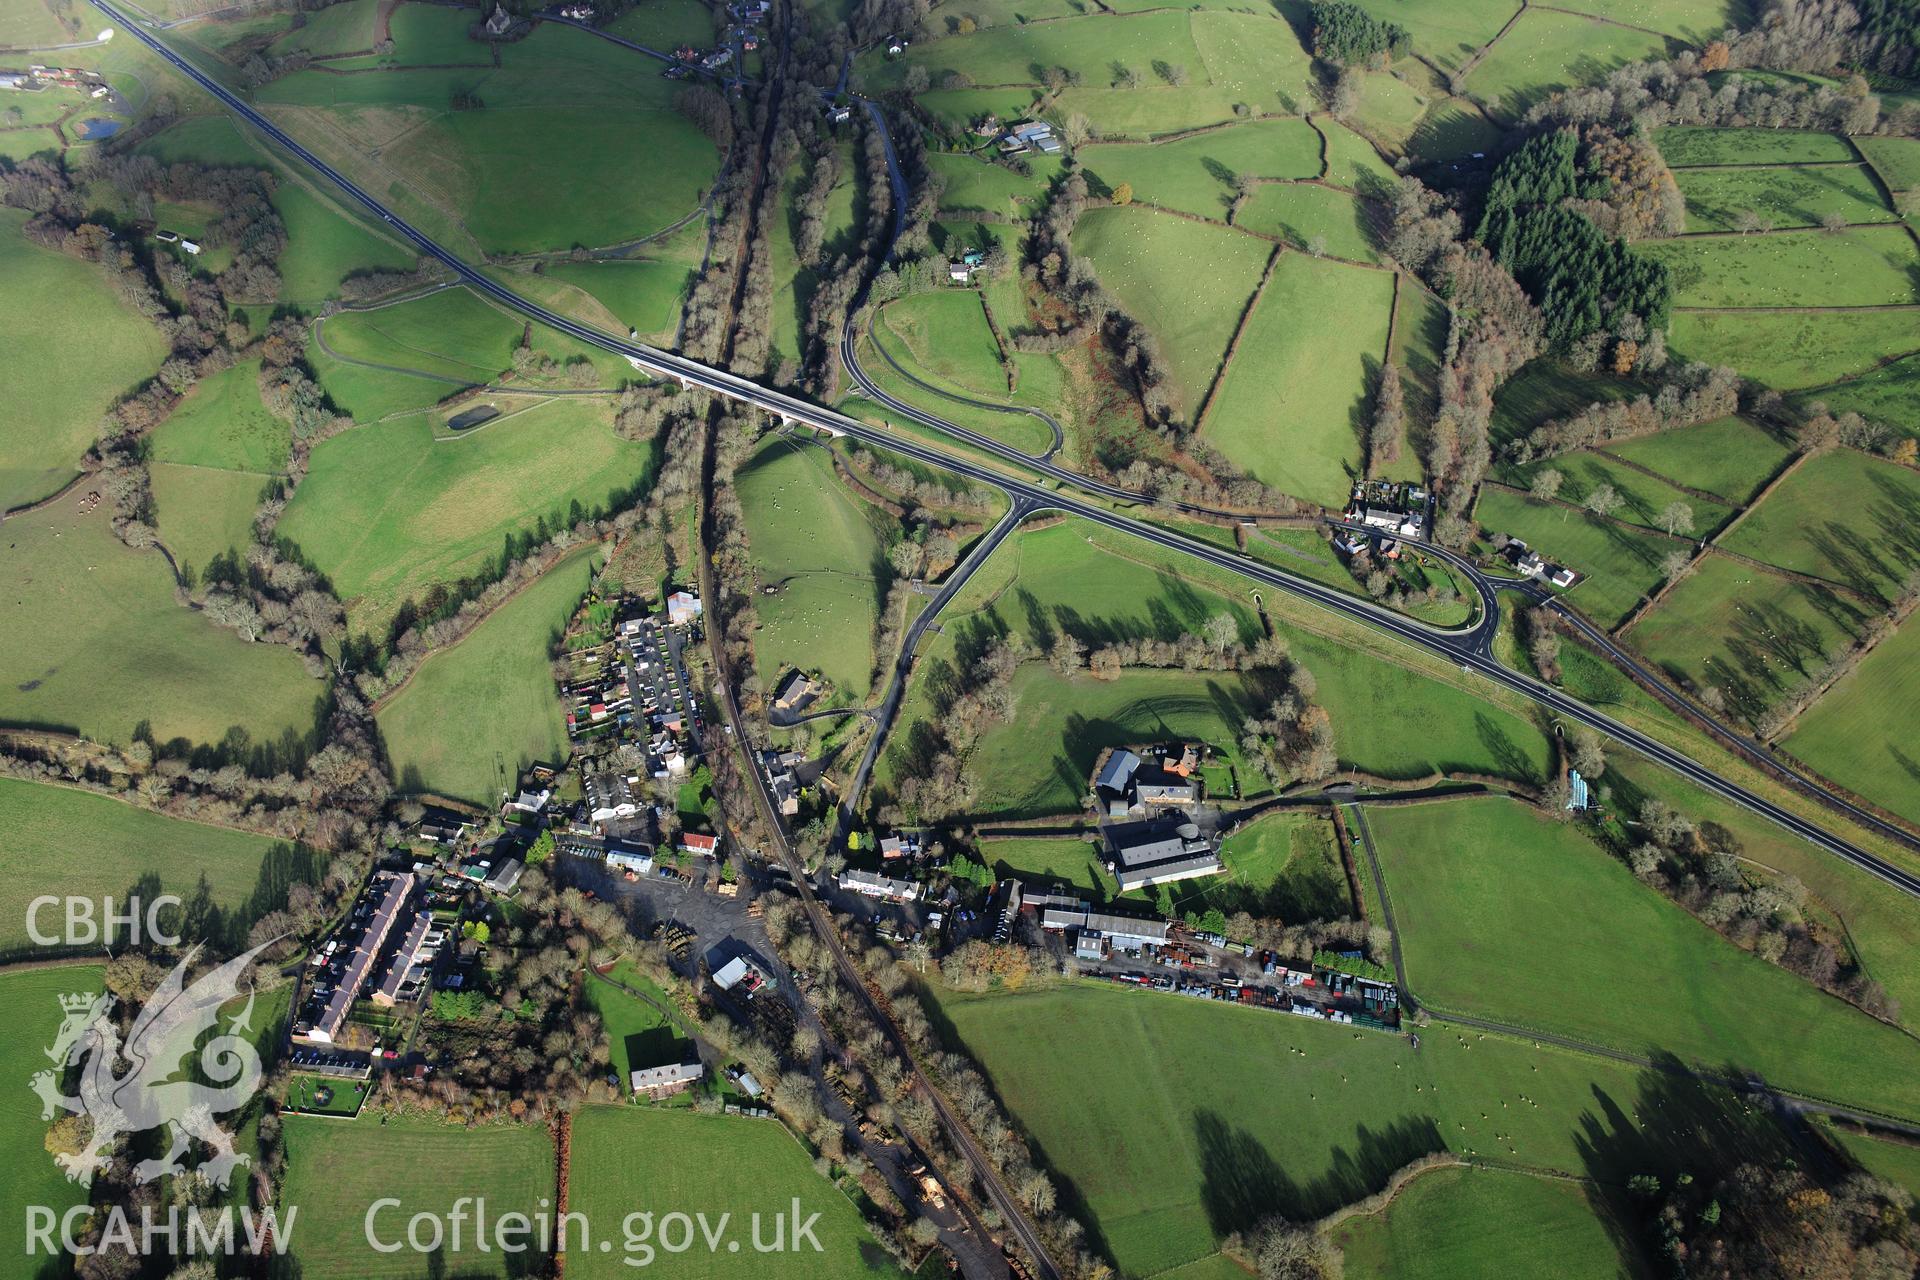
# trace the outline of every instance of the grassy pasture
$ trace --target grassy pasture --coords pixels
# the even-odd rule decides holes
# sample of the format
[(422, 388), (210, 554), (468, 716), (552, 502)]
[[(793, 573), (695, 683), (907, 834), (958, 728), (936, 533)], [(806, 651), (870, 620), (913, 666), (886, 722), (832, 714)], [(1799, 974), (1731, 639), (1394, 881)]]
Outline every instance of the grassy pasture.
[(1909, 137), (1862, 137), (1855, 143), (1893, 191), (1906, 191), (1920, 185), (1920, 141)]
[[(1061, 628), (1093, 647), (1126, 637), (1174, 638), (1224, 611), (1239, 620), (1243, 638), (1252, 639), (1258, 625), (1241, 590), (1127, 539), (1070, 522), (1010, 537), (942, 613), (942, 630), (927, 641), (900, 720), (908, 729), (882, 759), (883, 779), (911, 766), (911, 725), (934, 715), (930, 689), (945, 680), (949, 669), (966, 667), (988, 635), (1015, 630), (1044, 651)], [(1292, 626), (1282, 598), (1266, 601), (1279, 632), (1318, 681), (1316, 699), (1329, 712), (1341, 761), (1384, 776), (1417, 778), (1448, 769), (1541, 779), (1551, 766), (1545, 737), (1529, 722), (1487, 704), (1480, 691), (1435, 681), (1359, 646)], [(1106, 742), (1127, 743), (1163, 735), (1141, 693), (1123, 725), (1095, 724), (1104, 733), (1122, 733), (1088, 749), (1062, 738), (1096, 721), (1095, 701), (1108, 717), (1129, 705), (1112, 686), (1085, 679), (1049, 684), (1023, 671), (1041, 701), (1019, 708), (1015, 721), (1029, 727), (1038, 713), (1061, 718), (1061, 727), (1041, 732), (1007, 731), (1003, 747), (1018, 775), (1000, 784), (1072, 809), (1084, 791), (1093, 753)], [(1206, 681), (1231, 694), (1238, 678), (1146, 672), (1188, 681), (1188, 689), (1169, 705), (1175, 712), (1221, 724), (1234, 715), (1230, 695), (1206, 704)], [(1055, 778), (1035, 778), (1033, 743), (1054, 753)], [(1239, 718), (1228, 725), (1237, 740)], [(1015, 755), (1025, 736), (1026, 756)]]
[(73, 38), (71, 34), (58, 20), (42, 0), (28, 0), (10, 7), (0, 19), (0, 41), (10, 47), (31, 48), (63, 42)]
[[(1278, 488), (1323, 505), (1338, 505), (1363, 465), (1360, 435), (1372, 389), (1386, 356), (1395, 285), (1392, 275), (1313, 258), (1303, 253), (1283, 252), (1241, 338), (1234, 360), (1209, 412), (1204, 434), (1241, 469)], [(1299, 323), (1307, 314), (1321, 318), (1313, 326)]]
[(1538, 502), (1504, 488), (1483, 488), (1476, 512), (1477, 521), (1487, 530), (1521, 538), (1542, 555), (1588, 576), (1568, 593), (1570, 600), (1603, 627), (1615, 626), (1660, 580), (1662, 560), (1673, 550), (1684, 548), (1682, 543), (1594, 517), (1584, 511)]
[(1007, 382), (997, 343), (976, 291), (956, 289), (907, 297), (887, 305), (880, 320), (922, 369), (972, 395), (1003, 399), (1007, 393)]
[(377, 721), (399, 784), (408, 791), (429, 791), (480, 804), (493, 803), (528, 763), (556, 758), (566, 750), (565, 720), (548, 666), (548, 649), (589, 584), (591, 569), (603, 557), (600, 548), (583, 546), (488, 616), (456, 646), (433, 653), (421, 665), (410, 682), (378, 710)]
[(1380, 261), (1370, 206), (1343, 191), (1308, 183), (1263, 184), (1235, 222), (1251, 231), (1282, 237), (1293, 248), (1309, 249), (1317, 240), (1323, 252), (1331, 257), (1371, 263)]
[[(720, 159), (713, 145), (670, 106), (675, 86), (636, 66), (635, 55), (582, 32), (546, 23), (523, 41), (500, 47), (500, 66), (488, 66), (485, 48), (465, 38), (469, 15), (425, 6), (404, 6), (394, 17), (395, 54), (337, 74), (317, 69), (294, 73), (257, 92), (260, 103), (274, 107), (318, 108), (341, 131), (332, 142), (349, 145), (367, 180), (383, 190), (397, 174), (441, 211), (461, 221), (486, 252), (503, 253), (612, 244), (659, 230), (692, 209), (713, 178)], [(451, 111), (455, 93), (477, 94), (484, 109)], [(291, 111), (280, 116), (304, 136), (322, 127)]]
[(1863, 306), (1913, 303), (1917, 297), (1913, 281), (1920, 270), (1920, 251), (1904, 227), (1853, 228), (1834, 234), (1818, 231), (1790, 231), (1767, 235), (1718, 237), (1642, 243), (1637, 250), (1667, 263), (1674, 273), (1675, 304), (1682, 307)]
[(1920, 353), (1904, 357), (1852, 379), (1811, 389), (1793, 398), (1803, 406), (1816, 402), (1826, 404), (1833, 413), (1853, 411), (1911, 436), (1920, 436)]
[(627, 1093), (632, 1070), (689, 1060), (690, 1047), (674, 1020), (654, 1006), (600, 977), (589, 977), (586, 988), (588, 1002), (600, 1014), (611, 1046), (611, 1067), (620, 1092)]
[(290, 427), (269, 413), (261, 401), (258, 388), (260, 361), (252, 358), (198, 382), (181, 403), (151, 435), (151, 456), (155, 461), (266, 474), (284, 469), (290, 450)]
[(1890, 598), (1907, 575), (1920, 563), (1920, 474), (1851, 450), (1832, 450), (1809, 459), (1756, 506), (1723, 542), (1727, 548), (1783, 568), (1821, 577), (1875, 597)]
[(1785, 744), (1788, 750), (1825, 775), (1912, 821), (1920, 821), (1920, 751), (1914, 750), (1912, 728), (1920, 717), (1920, 629), (1909, 619), (1800, 717)]
[[(1583, 373), (1549, 358), (1532, 360), (1497, 393), (1490, 433), (1501, 443), (1524, 436), (1535, 427), (1551, 419), (1571, 416), (1594, 402), (1630, 399), (1639, 392), (1636, 385), (1621, 379), (1593, 373)], [(1441, 329), (1438, 346), (1444, 346), (1445, 330)]]
[(1046, 184), (1041, 173), (1043, 158), (1034, 158), (1035, 177), (1025, 177), (1003, 166), (977, 156), (946, 153), (933, 153), (928, 156), (929, 167), (945, 181), (940, 203), (943, 210), (979, 211), (1004, 214), (1015, 217), (1030, 216), (1045, 199)]
[(1321, 140), (1306, 120), (1289, 118), (1253, 121), (1167, 142), (1089, 144), (1077, 156), (1090, 175), (1110, 189), (1130, 183), (1135, 200), (1223, 221), (1234, 198), (1234, 183), (1240, 175), (1267, 178), (1313, 178), (1321, 175)]
[(269, 45), (270, 52), (283, 56), (298, 50), (318, 57), (371, 51), (376, 38), (375, 22), (376, 0), (348, 0), (310, 14), (298, 15), (306, 19)]
[(100, 965), (75, 965), (39, 969), (13, 970), (0, 975), (0, 1016), (13, 1031), (0, 1051), (0, 1065), (17, 1084), (0, 1098), (0, 1140), (12, 1157), (0, 1165), (0, 1276), (4, 1280), (43, 1280), (52, 1259), (29, 1254), (24, 1230), (28, 1205), (46, 1206), (57, 1213), (86, 1202), (87, 1190), (70, 1181), (43, 1148), (48, 1122), (41, 1120), (41, 1101), (25, 1085), (37, 1072), (50, 1067), (44, 1049), (53, 1042), (64, 1016), (58, 999), (65, 994), (101, 991), (105, 972)]
[[(1031, 453), (1039, 453), (1051, 443), (1051, 434), (1042, 422), (1029, 416), (998, 413), (935, 396), (898, 374), (863, 336), (862, 368), (877, 385), (907, 403), (923, 405), (943, 418)], [(1061, 386), (1060, 364), (1050, 357), (1017, 356), (1015, 365), (1023, 372), (1020, 402), (1049, 403), (1048, 392)], [(842, 409), (875, 422), (895, 423), (898, 415), (855, 397), (842, 402)], [(879, 325), (879, 339), (893, 358), (910, 369), (915, 364), (911, 353)], [(914, 375), (936, 386), (942, 381), (924, 369)], [(1063, 402), (1059, 393), (1050, 397), (1056, 406)]]
[[(631, 1276), (642, 1255), (624, 1251), (622, 1233), (627, 1215), (634, 1212), (703, 1214), (711, 1226), (728, 1214), (725, 1242), (712, 1252), (698, 1239), (689, 1253), (655, 1255), (660, 1264), (694, 1280), (743, 1280), (770, 1277), (840, 1280), (901, 1274), (889, 1255), (873, 1240), (852, 1201), (813, 1170), (808, 1153), (779, 1123), (665, 1109), (589, 1106), (578, 1113), (573, 1126), (569, 1208), (585, 1215), (598, 1239), (612, 1239), (612, 1250), (570, 1248), (566, 1270), (587, 1280)], [(786, 1251), (761, 1254), (750, 1247), (756, 1217), (765, 1242), (773, 1239), (773, 1215), (786, 1213), (797, 1197), (799, 1221), (818, 1214), (813, 1230), (821, 1251), (790, 1241)]]
[(1704, 126), (1670, 126), (1654, 130), (1655, 143), (1670, 166), (1679, 167), (1754, 164), (1782, 165), (1808, 163), (1849, 162), (1857, 158), (1846, 139), (1834, 134), (1793, 130)]
[[(335, 361), (314, 343), (309, 348), (324, 387), (339, 406), (361, 422), (434, 404), (456, 390), (456, 383), (386, 372), (346, 363), (350, 360), (419, 371), (469, 384), (487, 383), (506, 375), (525, 325), (463, 288), (447, 289), (372, 310), (343, 312), (325, 321), (323, 333), (327, 347), (343, 358)], [(585, 359), (598, 371), (597, 386), (619, 386), (635, 376), (624, 362), (536, 325), (529, 336), (533, 349), (564, 364)]]
[(1444, 1280), (1503, 1271), (1556, 1280), (1626, 1280), (1641, 1272), (1619, 1249), (1628, 1232), (1609, 1227), (1608, 1210), (1599, 1196), (1580, 1183), (1482, 1167), (1455, 1167), (1422, 1173), (1379, 1212), (1347, 1219), (1332, 1235), (1344, 1252), (1346, 1275), (1354, 1280)]
[(52, 893), (121, 900), (145, 874), (158, 875), (165, 891), (187, 898), (204, 875), (217, 905), (228, 909), (247, 903), (267, 882), (266, 855), (275, 842), (263, 836), (168, 817), (98, 794), (49, 785), (0, 778), (0, 819), (8, 833), (8, 877), (0, 894), (0, 951), (30, 946), (26, 925), (29, 902), (40, 895)]
[(1189, 416), (1196, 412), (1214, 377), (1271, 249), (1267, 244), (1247, 236), (1135, 208), (1093, 208), (1083, 215), (1073, 235), (1074, 250), (1087, 257), (1126, 310), (1160, 338), (1168, 361), (1177, 404)]
[(230, 551), (241, 552), (253, 541), (253, 526), (268, 480), (262, 476), (241, 471), (206, 469), (169, 463), (153, 463), (149, 469), (160, 538), (184, 570), (197, 576), (213, 559)]
[(1670, 346), (1682, 358), (1732, 367), (1768, 386), (1783, 390), (1813, 387), (1873, 369), (1890, 354), (1920, 351), (1920, 311), (1888, 311), (1872, 314), (1849, 312), (1684, 312), (1674, 316)]
[(616, 35), (665, 51), (671, 51), (683, 43), (703, 47), (712, 44), (715, 36), (713, 9), (697, 0), (648, 0), (621, 13), (607, 28)]
[(1720, 495), (1730, 504), (1744, 504), (1791, 457), (1791, 448), (1766, 430), (1744, 419), (1732, 417), (1611, 445), (1604, 452), (1632, 461), (1677, 482)]
[(1400, 25), (1407, 30), (1415, 53), (1450, 72), (1459, 70), (1473, 54), (1488, 43), (1521, 8), (1517, 0), (1461, 0), (1457, 3), (1406, 4), (1405, 0), (1358, 0), (1360, 7), (1377, 17)]
[(1920, 1187), (1920, 1147), (1896, 1139), (1871, 1136), (1829, 1126), (1828, 1134), (1865, 1171), (1912, 1191)]
[(1157, 57), (1169, 64), (1184, 63), (1191, 72), (1201, 70), (1201, 61), (1187, 12), (1170, 10), (1117, 19), (1107, 15), (1072, 17), (1056, 21), (997, 27), (963, 36), (914, 43), (903, 57), (888, 60), (880, 49), (864, 55), (869, 81), (890, 87), (901, 83), (908, 67), (923, 66), (937, 84), (945, 71), (959, 71), (981, 86), (1039, 85), (1041, 68), (1062, 67), (1080, 72), (1086, 84), (1104, 86), (1113, 82), (1113, 64), (1135, 64), (1144, 81), (1154, 78), (1148, 59)]
[[(423, 1256), (408, 1247), (389, 1253), (376, 1252), (369, 1241), (366, 1220), (374, 1201), (397, 1194), (404, 1202), (375, 1216), (373, 1232), (383, 1243), (405, 1243), (408, 1217), (426, 1211), (445, 1222), (458, 1198), (485, 1197), (490, 1219), (512, 1211), (531, 1215), (554, 1196), (556, 1158), (545, 1126), (492, 1124), (471, 1130), (420, 1117), (400, 1116), (343, 1120), (292, 1115), (283, 1122), (288, 1168), (280, 1199), (282, 1222), (289, 1210), (298, 1207), (298, 1231), (292, 1248), (303, 1275), (319, 1280), (397, 1280), (422, 1274)], [(451, 1242), (426, 1265), (466, 1277), (508, 1277), (538, 1255), (478, 1251), (470, 1223), (457, 1251)], [(409, 1171), (403, 1185), (395, 1186), (395, 1169)]]
[(873, 635), (885, 589), (885, 552), (895, 528), (890, 516), (856, 498), (838, 481), (825, 452), (774, 438), (740, 469), (736, 478), (759, 583), (776, 591), (755, 601), (761, 624), (754, 637), (757, 666), (769, 683), (790, 667), (820, 672), (833, 686), (819, 706), (850, 705), (863, 701), (871, 685), (874, 664)]
[(1486, 53), (1467, 76), (1466, 92), (1501, 118), (1511, 120), (1523, 115), (1529, 106), (1557, 90), (1600, 81), (1605, 74), (1629, 62), (1666, 55), (1671, 43), (1664, 37), (1568, 13), (1543, 9), (1524, 13)]
[(1398, 176), (1371, 143), (1342, 124), (1324, 117), (1314, 122), (1326, 138), (1327, 164), (1325, 181), (1355, 189), (1365, 196), (1390, 191)]
[[(1175, 886), (1176, 897), (1196, 898), (1195, 907), (1217, 905), (1230, 912), (1243, 909), (1264, 917), (1291, 920), (1334, 918), (1354, 911), (1332, 821), (1324, 812), (1281, 812), (1262, 817), (1234, 831), (1222, 844), (1221, 855), (1229, 870), (1227, 876)], [(1188, 910), (1188, 902), (1178, 901), (1179, 910)]]
[[(1021, 1126), (1034, 1138), (1068, 1205), (1089, 1223), (1090, 1241), (1129, 1275), (1152, 1275), (1210, 1254), (1221, 1237), (1273, 1212), (1304, 1221), (1377, 1190), (1392, 1171), (1416, 1155), (1440, 1149), (1482, 1153), (1547, 1168), (1624, 1181), (1637, 1161), (1660, 1161), (1618, 1112), (1651, 1106), (1656, 1083), (1619, 1063), (1435, 1024), (1415, 1052), (1404, 1038), (1266, 1012), (1084, 982), (1050, 989), (978, 996), (933, 992), (945, 1029), (980, 1062)], [(1698, 1123), (1700, 1140), (1759, 1159), (1779, 1149), (1739, 1102), (1715, 1090), (1688, 1097), (1686, 1123)], [(1073, 1054), (1036, 1053), (1036, 1044), (1074, 1044)], [(1590, 1121), (1600, 1142), (1584, 1145), (1582, 1124)]]
[(1133, 670), (1110, 682), (1064, 678), (1042, 663), (1028, 663), (1016, 675), (1012, 686), (1018, 709), (1014, 721), (995, 726), (977, 743), (966, 764), (976, 783), (969, 810), (985, 818), (1011, 819), (1077, 812), (1088, 788), (1095, 759), (1103, 748), (1156, 740), (1189, 740), (1210, 743), (1227, 763), (1235, 765), (1250, 795), (1266, 790), (1240, 760), (1237, 744), (1241, 722), (1265, 709), (1258, 682), (1232, 673), (1197, 675), (1179, 671)]
[(1101, 899), (1113, 896), (1115, 885), (1105, 871), (1098, 844), (1076, 838), (1017, 837), (981, 841), (980, 858), (990, 868), (1034, 883), (1045, 882), (1066, 883)]
[[(1920, 1085), (1901, 1065), (1920, 1055), (1913, 1040), (1728, 942), (1647, 886), (1575, 826), (1554, 821), (1515, 801), (1488, 797), (1375, 810), (1368, 818), (1396, 911), (1410, 984), (1433, 1004), (1645, 1053), (1670, 1051), (1686, 1060), (1758, 1073), (1771, 1083), (1902, 1115), (1920, 1114)], [(1606, 981), (1608, 958), (1631, 954), (1635, 981)]]
[(331, 438), (313, 451), (310, 470), (277, 528), (328, 576), (348, 604), (351, 624), (370, 633), (381, 630), (404, 601), (486, 569), (509, 534), (532, 529), (544, 517), (556, 528), (569, 523), (574, 502), (589, 513), (644, 485), (654, 465), (655, 447), (615, 437), (603, 400), (542, 400), (466, 433), (449, 437), (421, 417), (366, 427)]
[(75, 474), (80, 457), (94, 440), (100, 416), (113, 402), (156, 372), (167, 351), (159, 331), (121, 303), (96, 266), (30, 243), (21, 232), (28, 214), (17, 209), (0, 209), (0, 272), (17, 304), (0, 311), (0, 403), (34, 406), (33, 414), (9, 413), (0, 424), (0, 511), (37, 500), (56, 490)]
[(697, 249), (696, 242), (677, 235), (670, 247), (657, 258), (554, 263), (545, 267), (545, 276), (578, 287), (594, 297), (628, 328), (637, 330), (642, 337), (672, 342), (677, 333), (681, 306), (697, 265), (697, 257), (689, 257), (687, 249)]
[(1730, 26), (1744, 26), (1749, 20), (1748, 0), (1574, 0), (1564, 7), (1605, 19), (1655, 30), (1695, 43), (1716, 39)]
[(1742, 211), (1756, 212), (1768, 228), (1811, 227), (1836, 214), (1850, 224), (1891, 222), (1896, 219), (1865, 166), (1824, 166), (1681, 170), (1675, 177), (1687, 204), (1686, 232), (1740, 231)]
[(1809, 586), (1718, 555), (1710, 555), (1631, 631), (1634, 645), (1670, 674), (1698, 689), (1712, 683), (1726, 690), (1730, 705), (1753, 712), (1809, 681), (1825, 660), (1858, 637), (1872, 609), (1827, 588)]
[(1582, 452), (1549, 458), (1525, 467), (1507, 469), (1510, 482), (1524, 488), (1542, 471), (1555, 470), (1564, 477), (1558, 498), (1580, 504), (1603, 485), (1610, 485), (1622, 500), (1613, 517), (1651, 529), (1660, 529), (1659, 518), (1669, 503), (1684, 502), (1693, 511), (1693, 536), (1705, 538), (1732, 515), (1731, 507), (1695, 497), (1619, 462), (1603, 453)]
[(105, 503), (83, 516), (76, 506), (85, 486), (52, 506), (8, 521), (0, 575), (0, 592), (9, 604), (0, 614), (0, 722), (63, 727), (106, 741), (125, 743), (143, 719), (161, 743), (180, 736), (198, 743), (218, 743), (235, 725), (244, 728), (256, 745), (308, 735), (323, 686), (306, 675), (297, 656), (285, 646), (249, 643), (176, 604), (168, 565), (158, 552), (129, 550), (111, 534)]

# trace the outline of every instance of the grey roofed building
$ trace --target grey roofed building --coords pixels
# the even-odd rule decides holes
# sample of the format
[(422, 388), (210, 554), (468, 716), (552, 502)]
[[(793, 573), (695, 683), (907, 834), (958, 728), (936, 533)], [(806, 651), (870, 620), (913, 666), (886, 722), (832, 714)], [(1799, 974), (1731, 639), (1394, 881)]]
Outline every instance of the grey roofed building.
[(1193, 780), (1157, 766), (1143, 766), (1134, 773), (1134, 789), (1137, 802), (1144, 805), (1168, 806), (1184, 806), (1198, 800), (1198, 787)]
[(919, 899), (923, 887), (919, 883), (894, 879), (863, 871), (850, 870), (842, 873), (838, 881), (840, 889), (868, 896), (903, 902), (909, 902)]
[(1109, 942), (1125, 946), (1137, 946), (1141, 944), (1164, 944), (1170, 925), (1165, 921), (1140, 919), (1090, 911), (1047, 908), (1040, 913), (1042, 930), (1060, 932), (1068, 930), (1090, 931), (1100, 935)]
[(1217, 874), (1224, 869), (1210, 841), (1196, 835), (1182, 835), (1181, 830), (1162, 823), (1139, 826), (1125, 833), (1109, 831), (1115, 876), (1121, 891), (1126, 892), (1142, 887)]
[(1095, 930), (1081, 929), (1077, 935), (1075, 942), (1075, 954), (1078, 959), (1094, 961), (1104, 960), (1107, 955), (1104, 935)]
[(508, 858), (492, 869), (490, 873), (482, 882), (483, 887), (494, 893), (505, 895), (513, 892), (524, 870), (524, 864), (518, 858)]
[(639, 1069), (630, 1073), (630, 1086), (635, 1093), (644, 1093), (653, 1098), (659, 1098), (682, 1092), (704, 1077), (705, 1069), (698, 1061)]
[(377, 1005), (391, 1006), (397, 1003), (404, 988), (424, 975), (424, 965), (417, 963), (417, 957), (421, 951), (432, 925), (432, 918), (425, 912), (418, 912), (401, 945), (394, 955), (383, 980), (371, 997)]
[(484, 21), (484, 29), (488, 35), (497, 37), (509, 30), (513, 24), (512, 16), (500, 4), (496, 3)]
[(1096, 780), (1096, 786), (1114, 792), (1125, 792), (1141, 763), (1140, 758), (1130, 750), (1116, 748), (1109, 755)]
[(307, 1039), (331, 1043), (339, 1033), (355, 1001), (371, 976), (372, 969), (413, 891), (416, 878), (409, 872), (378, 872), (368, 889), (378, 891), (371, 917), (343, 967), (339, 981), (325, 1004), (321, 1015), (307, 1033)]
[(788, 710), (795, 708), (814, 693), (814, 683), (806, 674), (798, 670), (794, 670), (787, 675), (776, 688), (773, 704), (777, 709)]

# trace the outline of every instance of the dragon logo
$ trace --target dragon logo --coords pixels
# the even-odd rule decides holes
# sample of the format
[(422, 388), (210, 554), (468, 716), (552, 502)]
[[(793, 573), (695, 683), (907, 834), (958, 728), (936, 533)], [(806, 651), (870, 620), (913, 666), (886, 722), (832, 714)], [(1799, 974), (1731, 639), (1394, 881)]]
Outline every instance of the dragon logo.
[[(187, 986), (186, 972), (200, 950), (196, 946), (177, 965), (136, 1015), (123, 1045), (113, 1017), (114, 997), (107, 994), (60, 995), (63, 1022), (46, 1055), (55, 1067), (36, 1072), (30, 1087), (43, 1101), (43, 1121), (63, 1111), (91, 1119), (91, 1133), (81, 1151), (54, 1157), (70, 1180), (88, 1186), (122, 1136), (163, 1128), (170, 1130), (168, 1151), (134, 1166), (135, 1180), (142, 1183), (185, 1170), (182, 1159), (195, 1139), (213, 1151), (197, 1168), (222, 1189), (250, 1158), (235, 1151), (232, 1137), (213, 1117), (243, 1107), (260, 1088), (263, 1073), (259, 1054), (244, 1034), (250, 1027), (254, 1001), (251, 989), (245, 1005), (219, 1035), (202, 1040), (218, 1024), (220, 1007), (238, 997), (239, 976), (269, 942), (224, 964)], [(77, 1069), (77, 1096), (61, 1093), (63, 1078)]]

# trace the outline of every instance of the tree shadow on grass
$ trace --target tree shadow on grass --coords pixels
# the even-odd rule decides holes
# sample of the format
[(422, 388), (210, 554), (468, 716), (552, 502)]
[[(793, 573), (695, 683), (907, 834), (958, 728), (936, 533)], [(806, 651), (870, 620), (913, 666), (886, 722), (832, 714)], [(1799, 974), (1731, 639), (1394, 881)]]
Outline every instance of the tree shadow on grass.
[(1297, 1182), (1280, 1167), (1256, 1136), (1212, 1110), (1196, 1111), (1194, 1121), (1202, 1178), (1201, 1203), (1216, 1238), (1247, 1231), (1269, 1216), (1278, 1215), (1294, 1221), (1310, 1220), (1380, 1190), (1394, 1171), (1421, 1156), (1444, 1150), (1446, 1145), (1433, 1117), (1410, 1117), (1377, 1130), (1358, 1125), (1352, 1149), (1340, 1145), (1331, 1150), (1327, 1172), (1305, 1183)]

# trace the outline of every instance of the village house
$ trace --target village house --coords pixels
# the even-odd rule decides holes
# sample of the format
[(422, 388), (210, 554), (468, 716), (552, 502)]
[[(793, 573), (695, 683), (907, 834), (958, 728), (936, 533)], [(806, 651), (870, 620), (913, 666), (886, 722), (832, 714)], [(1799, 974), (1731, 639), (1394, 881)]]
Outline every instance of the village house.
[(803, 672), (794, 669), (776, 687), (772, 705), (774, 709), (782, 711), (795, 711), (813, 698), (817, 687), (814, 681)]
[(553, 792), (549, 786), (532, 792), (523, 790), (505, 804), (504, 809), (508, 815), (521, 815), (525, 817), (536, 817), (544, 811), (551, 800)]
[(971, 285), (976, 274), (984, 267), (986, 254), (979, 250), (968, 250), (949, 262), (949, 277), (951, 282), (963, 285)]
[(422, 911), (416, 915), (401, 944), (389, 964), (385, 976), (371, 997), (374, 1003), (383, 1007), (391, 1007), (417, 997), (430, 973), (432, 964), (446, 938), (445, 932), (434, 928), (431, 916)]
[(697, 1061), (693, 1062), (638, 1069), (631, 1072), (630, 1081), (633, 1092), (656, 1101), (686, 1091), (705, 1077), (705, 1067)]
[(666, 598), (666, 606), (668, 622), (670, 626), (689, 626), (701, 618), (703, 610), (702, 602), (696, 594), (680, 589)]
[(719, 836), (700, 833), (683, 833), (678, 846), (681, 851), (702, 856), (717, 857), (720, 846)]
[(860, 870), (848, 870), (841, 873), (837, 884), (841, 890), (879, 899), (901, 903), (918, 901), (924, 888), (920, 883), (895, 879)]
[[(376, 872), (341, 932), (354, 935), (351, 944), (342, 946), (339, 938), (314, 954), (307, 1003), (296, 1020), (292, 1038), (303, 1042), (332, 1045), (338, 1040), (354, 1004), (368, 984), (403, 918), (411, 921), (411, 900), (418, 881), (411, 872)], [(403, 940), (411, 934), (410, 928), (399, 935)]]

